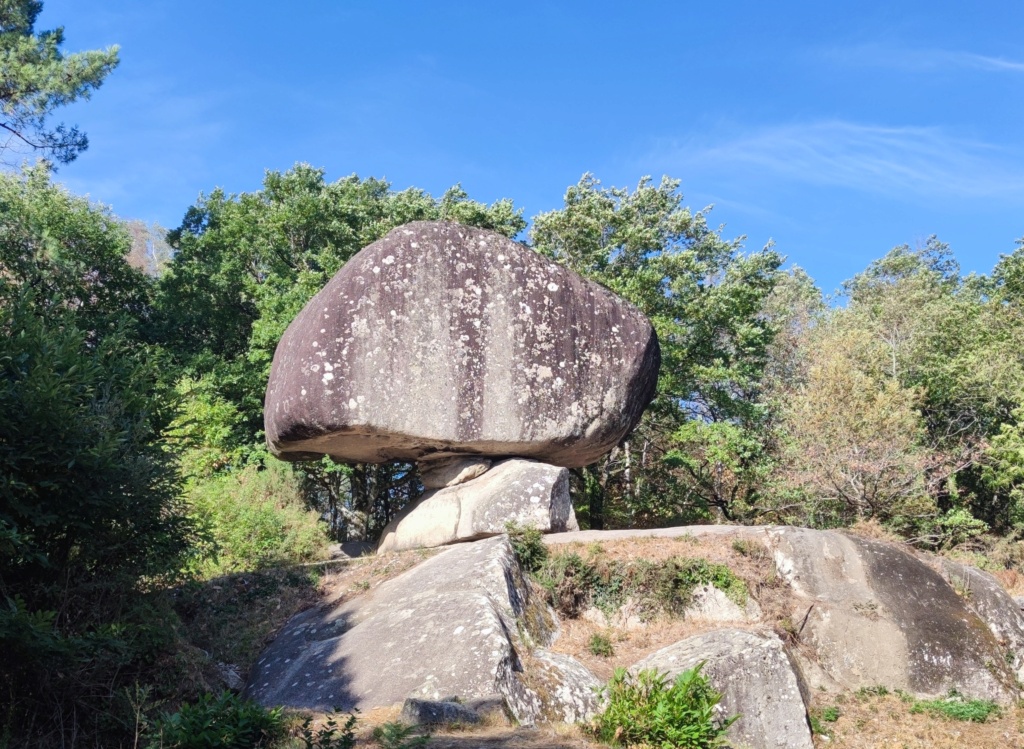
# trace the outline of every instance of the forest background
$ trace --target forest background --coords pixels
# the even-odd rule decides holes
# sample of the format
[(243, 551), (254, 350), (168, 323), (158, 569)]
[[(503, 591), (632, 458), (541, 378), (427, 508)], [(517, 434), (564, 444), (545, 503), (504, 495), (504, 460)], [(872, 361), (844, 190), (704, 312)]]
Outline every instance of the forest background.
[(216, 188), (200, 197), (172, 232), (125, 220), (54, 183), (52, 167), (70, 162), (88, 145), (83, 133), (49, 123), (53, 110), (96, 89), (118, 63), (117, 49), (63, 56), (60, 33), (34, 30), (40, 3), (0, 1), (0, 50), (4, 54), (3, 129), (45, 161), (0, 174), (0, 639), (5, 657), (0, 667), (0, 747), (47, 726), (51, 742), (75, 735), (122, 738), (137, 729), (149, 707), (203, 690), (203, 663), (182, 627), (182, 605), (193, 582), (319, 559), (330, 541), (373, 540), (400, 509), (423, 492), (413, 464), (280, 463), (268, 455), (262, 433), (263, 394), (275, 345), (293, 316), (358, 250), (409, 220), (449, 220), (499, 231), (612, 290), (638, 306), (655, 323), (664, 356), (656, 398), (638, 427), (601, 461), (572, 473), (572, 497), (582, 526), (593, 528), (670, 526), (692, 523), (777, 523), (829, 528), (866, 524), (923, 549), (966, 556), (984, 567), (1024, 570), (1024, 244), (1008, 248), (989, 274), (962, 274), (951, 250), (938, 239), (896, 247), (844, 284), (839, 298), (827, 298), (802, 269), (788, 266), (772, 245), (751, 251), (684, 204), (679, 181), (642, 179), (634, 188), (607, 187), (589, 173), (567, 189), (562, 207), (527, 219), (511, 200), (478, 203), (457, 185), (438, 197), (356, 175), (329, 182), (323, 170), (305, 164), (266, 173), (261, 190), (233, 195)]

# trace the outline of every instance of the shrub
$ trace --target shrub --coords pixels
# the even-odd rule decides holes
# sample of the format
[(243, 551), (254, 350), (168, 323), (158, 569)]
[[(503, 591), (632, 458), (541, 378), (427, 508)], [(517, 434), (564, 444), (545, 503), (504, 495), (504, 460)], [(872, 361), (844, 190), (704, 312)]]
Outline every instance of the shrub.
[(429, 734), (423, 735), (414, 735), (415, 727), (398, 722), (388, 722), (374, 728), (372, 734), (373, 739), (384, 749), (421, 749), (426, 746), (430, 738)]
[(738, 716), (722, 720), (715, 715), (721, 696), (701, 673), (704, 663), (680, 674), (669, 686), (666, 676), (654, 670), (641, 671), (634, 676), (618, 668), (604, 691), (607, 706), (595, 722), (595, 732), (598, 738), (615, 746), (647, 745), (670, 749), (704, 749), (723, 745), (725, 732)]
[(307, 717), (301, 725), (299, 737), (302, 744), (302, 749), (353, 749), (356, 740), (354, 731), (357, 720), (355, 713), (350, 714), (340, 727), (338, 723), (337, 708), (327, 716), (324, 723), (314, 731), (311, 726), (312, 718)]
[(244, 700), (230, 692), (226, 691), (218, 695), (204, 694), (193, 704), (184, 704), (177, 713), (165, 715), (155, 726), (155, 735), (150, 744), (150, 749), (254, 749), (265, 746), (284, 734), (284, 722), (280, 708), (267, 710), (253, 702)]
[(611, 657), (615, 652), (609, 637), (600, 633), (594, 633), (590, 639), (588, 647), (591, 654), (601, 657)]
[(229, 573), (303, 562), (320, 558), (327, 546), (326, 527), (315, 513), (305, 508), (298, 479), (289, 467), (276, 461), (269, 461), (266, 469), (250, 466), (242, 470), (197, 481), (190, 486), (189, 499), (197, 522), (204, 524), (213, 540), (215, 555), (200, 564), (200, 572), (207, 577)]
[(674, 557), (658, 563), (642, 560), (627, 563), (612, 560), (585, 558), (574, 552), (552, 555), (534, 577), (548, 592), (551, 604), (563, 615), (572, 618), (592, 604), (609, 614), (630, 599), (646, 614), (652, 615), (660, 611), (680, 615), (690, 603), (694, 589), (701, 585), (712, 585), (723, 592), (739, 606), (745, 605), (748, 594), (746, 584), (727, 567), (698, 558)]

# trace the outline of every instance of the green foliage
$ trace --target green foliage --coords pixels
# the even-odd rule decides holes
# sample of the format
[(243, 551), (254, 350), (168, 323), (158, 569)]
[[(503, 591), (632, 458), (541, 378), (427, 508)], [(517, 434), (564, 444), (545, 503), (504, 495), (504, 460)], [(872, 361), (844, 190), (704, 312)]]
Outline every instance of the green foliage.
[(204, 577), (311, 561), (322, 557), (328, 544), (326, 526), (315, 513), (305, 508), (299, 479), (288, 464), (272, 461), (265, 470), (253, 465), (232, 473), (216, 475), (193, 482), (188, 493), (188, 500), (197, 524), (204, 526), (212, 543), (212, 556), (197, 561), (198, 568)]
[(531, 573), (540, 569), (548, 558), (548, 548), (544, 543), (541, 531), (534, 527), (523, 526), (510, 521), (505, 527), (517, 561), (526, 572)]
[(575, 552), (553, 554), (534, 577), (547, 592), (552, 605), (564, 616), (574, 618), (592, 604), (610, 614), (630, 600), (646, 617), (658, 614), (680, 615), (690, 603), (693, 591), (701, 585), (713, 585), (740, 606), (746, 605), (748, 593), (745, 583), (724, 565), (715, 564), (699, 558), (673, 557), (661, 562), (642, 560), (623, 562), (592, 557), (585, 559)]
[(266, 710), (254, 702), (244, 700), (229, 691), (223, 691), (219, 695), (203, 694), (193, 703), (184, 705), (176, 712), (165, 716), (157, 722), (154, 728), (154, 736), (149, 745), (153, 749), (255, 749), (268, 746), (276, 739), (283, 735), (285, 727), (280, 707)]
[(302, 743), (302, 749), (353, 749), (356, 743), (355, 730), (357, 719), (355, 711), (339, 724), (338, 710), (336, 709), (326, 716), (326, 720), (315, 730), (311, 726), (312, 718), (308, 717), (304, 720), (300, 728), (299, 737)]
[(64, 28), (40, 32), (33, 29), (42, 7), (40, 0), (1, 0), (0, 5), (0, 63), (3, 69), (4, 84), (0, 93), (0, 127), (16, 137), (20, 143), (64, 163), (71, 161), (89, 145), (86, 136), (75, 128), (68, 129), (62, 124), (52, 128), (46, 128), (46, 119), (54, 109), (89, 97), (118, 63), (118, 48), (65, 55), (59, 50), (64, 40)]
[(929, 713), (939, 715), (949, 719), (970, 722), (984, 723), (991, 716), (1000, 714), (1000, 709), (998, 705), (990, 700), (967, 699), (954, 691), (947, 698), (934, 700), (914, 700), (910, 709), (910, 713)]
[(836, 722), (839, 718), (841, 714), (839, 708), (836, 706), (827, 706), (820, 712), (820, 720), (827, 722)]
[(656, 400), (631, 438), (597, 465), (576, 472), (574, 484), (580, 516), (592, 526), (669, 524), (707, 518), (713, 510), (728, 517), (755, 503), (765, 471), (766, 413), (760, 401), (761, 384), (776, 326), (763, 310), (776, 282), (781, 257), (769, 247), (754, 253), (742, 254), (739, 241), (726, 241), (708, 225), (706, 214), (683, 207), (678, 181), (665, 178), (658, 185), (644, 177), (634, 190), (604, 187), (589, 173), (566, 191), (564, 208), (535, 216), (531, 237), (537, 251), (602, 284), (636, 305), (653, 321), (661, 345), (662, 361)]
[(610, 639), (608, 636), (600, 633), (594, 633), (591, 637), (588, 644), (588, 649), (591, 654), (601, 657), (611, 657), (614, 653), (614, 648)]
[(162, 385), (162, 360), (140, 335), (149, 314), (147, 280), (124, 260), (131, 241), (110, 214), (52, 185), (44, 168), (19, 175), (0, 175), (0, 649), (11, 656), (0, 662), (0, 699), (8, 705), (7, 730), (20, 741), (42, 745), (117, 735), (127, 718), (117, 697), (148, 669), (173, 640), (173, 616), (152, 591), (178, 579), (201, 541), (180, 497), (181, 484), (173, 457), (162, 440), (174, 406)]
[(725, 731), (739, 716), (722, 719), (715, 711), (721, 696), (701, 673), (702, 664), (682, 673), (670, 685), (665, 676), (653, 670), (642, 671), (634, 676), (622, 669), (617, 669), (604, 691), (606, 707), (595, 721), (595, 733), (599, 739), (614, 746), (656, 746), (665, 749), (702, 749), (725, 745)]
[(373, 740), (379, 744), (383, 749), (423, 749), (428, 743), (430, 739), (430, 734), (415, 734), (416, 727), (397, 722), (387, 722), (374, 728), (372, 734)]

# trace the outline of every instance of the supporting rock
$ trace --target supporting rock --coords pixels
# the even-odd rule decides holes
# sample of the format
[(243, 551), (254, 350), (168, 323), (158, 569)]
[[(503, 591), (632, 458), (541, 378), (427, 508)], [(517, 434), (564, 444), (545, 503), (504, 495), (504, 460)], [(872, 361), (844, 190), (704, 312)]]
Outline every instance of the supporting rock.
[(536, 528), (544, 532), (557, 532), (579, 530), (569, 495), (568, 470), (529, 460), (513, 459), (500, 462), (478, 478), (428, 493), (414, 505), (406, 509), (384, 529), (378, 548), (379, 553), (437, 546), (502, 534), (510, 522), (522, 526)]

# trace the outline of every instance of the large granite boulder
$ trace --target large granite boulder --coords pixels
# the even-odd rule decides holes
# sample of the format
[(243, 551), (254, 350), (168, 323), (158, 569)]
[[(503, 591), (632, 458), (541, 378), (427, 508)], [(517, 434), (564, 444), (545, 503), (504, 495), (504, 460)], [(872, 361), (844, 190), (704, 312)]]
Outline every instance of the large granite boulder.
[[(507, 711), (520, 722), (531, 723), (548, 715), (587, 715), (588, 706), (575, 682), (583, 678), (588, 687), (593, 680), (582, 666), (566, 656), (533, 655), (533, 650), (549, 643), (555, 634), (553, 615), (540, 600), (533, 599), (506, 536), (450, 547), (362, 596), (333, 607), (319, 606), (293, 617), (266, 650), (250, 673), (245, 695), (264, 705), (326, 711), (334, 707), (365, 710), (402, 704), (407, 699), (459, 703), (478, 712)], [(535, 678), (527, 668), (539, 660)]]
[(615, 294), (497, 233), (444, 222), (415, 222), (396, 229), (355, 255), (307, 305), (287, 329), (275, 352), (265, 403), (266, 436), (272, 453), (284, 459), (301, 460), (327, 454), (344, 461), (378, 462), (469, 455), (527, 457), (571, 468), (591, 463), (612, 448), (634, 426), (654, 393), (660, 356), (655, 330), (641, 312)]
[[(849, 689), (879, 685), (902, 689), (921, 697), (942, 697), (954, 688), (967, 696), (1011, 703), (1020, 696), (1015, 673), (1008, 661), (1008, 650), (947, 580), (924, 561), (893, 544), (838, 532), (793, 528), (776, 528), (768, 531), (777, 569), (790, 588), (791, 626), (802, 647), (793, 652), (812, 688)], [(1024, 635), (1008, 597), (992, 597), (992, 607), (1005, 606), (1000, 620), (1004, 642), (1016, 642)]]
[(427, 493), (413, 505), (404, 509), (383, 531), (378, 547), (379, 553), (431, 547), (503, 534), (509, 522), (547, 532), (562, 532), (579, 530), (569, 494), (569, 478), (567, 469), (527, 460), (511, 459), (499, 463), (478, 477), (465, 482)]
[(748, 746), (760, 749), (812, 749), (813, 744), (799, 678), (780, 640), (774, 635), (761, 635), (737, 629), (722, 629), (685, 639), (656, 652), (632, 666), (633, 673), (652, 668), (672, 679), (704, 662), (703, 673), (714, 688), (723, 694), (719, 705), (726, 717), (738, 714), (739, 718), (728, 729), (728, 738), (738, 746)]

